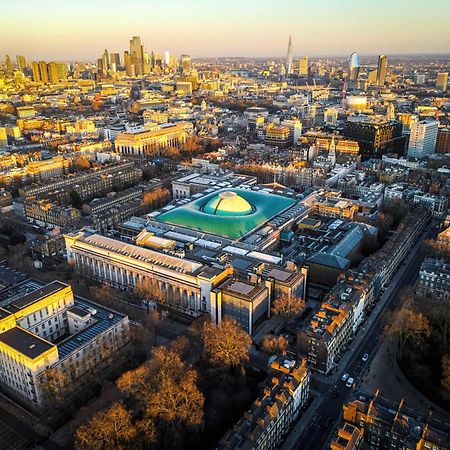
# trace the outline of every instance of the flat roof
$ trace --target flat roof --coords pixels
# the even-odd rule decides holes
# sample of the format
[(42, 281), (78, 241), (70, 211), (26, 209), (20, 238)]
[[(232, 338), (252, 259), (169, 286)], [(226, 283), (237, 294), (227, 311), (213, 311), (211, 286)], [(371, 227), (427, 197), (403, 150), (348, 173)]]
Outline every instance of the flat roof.
[(31, 359), (35, 359), (40, 355), (48, 350), (55, 347), (54, 345), (35, 335), (28, 332), (21, 328), (16, 326), (0, 334), (0, 341)]
[(80, 309), (87, 311), (96, 309), (96, 313), (91, 316), (96, 320), (90, 325), (76, 334), (72, 335), (57, 345), (58, 351), (61, 360), (70, 354), (89, 342), (100, 334), (106, 331), (126, 317), (124, 315), (112, 310), (107, 309), (95, 303), (93, 303), (83, 298), (75, 297), (75, 306)]
[(46, 285), (11, 302), (6, 308), (7, 309), (12, 312), (16, 312), (42, 299), (59, 291), (68, 287), (68, 285), (59, 281), (54, 281)]
[(239, 281), (235, 281), (230, 284), (227, 288), (231, 291), (246, 296), (250, 294), (255, 287), (255, 286)]
[(21, 273), (11, 269), (7, 267), (0, 266), (0, 290), (7, 287), (11, 286), (26, 280), (27, 276)]
[(0, 320), (5, 318), (11, 315), (12, 314), (8, 311), (0, 307)]

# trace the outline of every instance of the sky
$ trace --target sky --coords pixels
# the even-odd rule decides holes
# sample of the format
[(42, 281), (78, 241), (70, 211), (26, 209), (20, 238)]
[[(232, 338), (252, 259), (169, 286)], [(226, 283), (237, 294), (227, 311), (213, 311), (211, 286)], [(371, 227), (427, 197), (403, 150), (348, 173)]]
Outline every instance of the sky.
[(280, 57), (286, 54), (288, 38), (292, 34), (294, 56), (347, 55), (355, 51), (362, 54), (450, 53), (450, 0), (141, 0), (0, 0), (0, 60), (4, 60), (5, 54), (26, 56), (28, 60), (92, 61), (100, 57), (104, 49), (122, 54), (129, 47), (129, 39), (136, 34), (141, 37), (147, 51), (154, 50), (162, 54), (166, 49), (176, 56), (186, 53), (194, 57), (242, 56), (253, 57)]

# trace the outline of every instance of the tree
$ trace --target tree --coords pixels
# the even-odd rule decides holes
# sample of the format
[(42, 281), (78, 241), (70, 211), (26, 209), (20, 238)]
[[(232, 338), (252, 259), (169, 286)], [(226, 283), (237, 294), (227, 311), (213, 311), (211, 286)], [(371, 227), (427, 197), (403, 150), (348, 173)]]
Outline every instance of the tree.
[(277, 354), (281, 353), (287, 349), (288, 343), (287, 339), (283, 336), (279, 336), (267, 335), (262, 340), (261, 345), (261, 349), (266, 353), (271, 354), (269, 355)]
[(111, 306), (114, 302), (114, 295), (113, 290), (110, 285), (105, 283), (101, 283), (103, 284), (92, 286), (90, 289), (90, 293), (96, 302), (102, 304), (106, 306)]
[(191, 435), (203, 426), (203, 418), (204, 398), (197, 386), (197, 371), (183, 362), (179, 354), (172, 350), (163, 347), (159, 347), (154, 350), (152, 359), (139, 367), (122, 375), (117, 382), (118, 388), (123, 392), (137, 401), (143, 413), (143, 417), (138, 426), (145, 435), (151, 437), (157, 436), (158, 443), (164, 448), (179, 448), (182, 442), (188, 441)]
[(60, 369), (53, 368), (49, 368), (44, 371), (40, 379), (40, 384), (46, 403), (50, 405), (59, 403), (63, 401), (69, 387), (69, 378), (65, 372)]
[(285, 294), (280, 294), (277, 299), (273, 301), (271, 310), (273, 315), (284, 315), (290, 318), (299, 314), (303, 309), (305, 305), (304, 300), (301, 298)]
[(391, 322), (387, 330), (389, 335), (396, 341), (399, 357), (401, 358), (407, 345), (410, 344), (414, 347), (422, 343), (431, 333), (431, 328), (428, 319), (423, 314), (413, 310), (409, 303), (406, 303), (402, 308), (398, 310), (393, 314)]
[(73, 162), (74, 166), (76, 170), (88, 170), (91, 166), (90, 162), (89, 161), (86, 157), (82, 156), (78, 156)]
[(442, 371), (441, 384), (444, 389), (448, 392), (450, 393), (450, 354), (447, 354), (443, 356), (442, 361)]
[(164, 303), (167, 298), (166, 292), (162, 289), (156, 280), (146, 279), (137, 282), (133, 291), (133, 293), (138, 299), (143, 300), (151, 300), (155, 301), (159, 303)]
[(205, 322), (202, 331), (202, 338), (204, 353), (204, 357), (207, 362), (213, 366), (229, 368), (237, 367), (248, 361), (249, 357), (249, 348), (252, 342), (250, 336), (244, 331), (240, 327), (234, 319), (225, 317), (219, 325), (215, 325), (210, 322)]
[(170, 191), (165, 188), (161, 188), (157, 188), (143, 193), (143, 198), (142, 202), (146, 210), (156, 209), (166, 204), (170, 199)]
[(75, 437), (75, 448), (78, 450), (91, 450), (130, 449), (136, 442), (137, 429), (132, 423), (131, 414), (121, 403), (117, 402), (112, 405), (108, 410), (99, 412), (93, 416), (87, 424), (83, 425), (76, 430)]
[(180, 150), (176, 147), (169, 147), (164, 151), (163, 156), (164, 156), (171, 159), (175, 159), (177, 160), (181, 158), (181, 154)]
[(198, 136), (192, 135), (187, 138), (185, 143), (183, 147), (181, 149), (182, 152), (191, 153), (198, 152), (201, 148), (201, 140)]

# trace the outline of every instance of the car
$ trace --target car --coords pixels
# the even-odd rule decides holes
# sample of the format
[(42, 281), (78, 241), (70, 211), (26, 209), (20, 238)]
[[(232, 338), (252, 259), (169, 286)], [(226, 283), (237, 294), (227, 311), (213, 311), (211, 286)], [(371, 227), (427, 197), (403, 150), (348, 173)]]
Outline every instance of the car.
[(346, 383), (346, 387), (350, 388), (352, 387), (354, 383), (354, 379), (352, 377), (348, 378), (348, 379)]
[(363, 363), (364, 362), (367, 362), (369, 358), (369, 354), (367, 353), (365, 353), (362, 358)]
[(346, 381), (348, 379), (349, 375), (348, 373), (344, 373), (341, 378), (342, 381)]

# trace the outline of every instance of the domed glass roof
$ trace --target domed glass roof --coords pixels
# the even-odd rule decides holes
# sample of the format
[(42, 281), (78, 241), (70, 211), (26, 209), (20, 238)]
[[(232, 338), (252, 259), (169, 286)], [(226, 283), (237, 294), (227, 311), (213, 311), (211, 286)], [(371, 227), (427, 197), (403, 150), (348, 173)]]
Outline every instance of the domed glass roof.
[(203, 212), (219, 216), (238, 216), (250, 214), (253, 210), (252, 205), (245, 199), (235, 192), (229, 191), (224, 191), (213, 197), (207, 202), (203, 208)]

